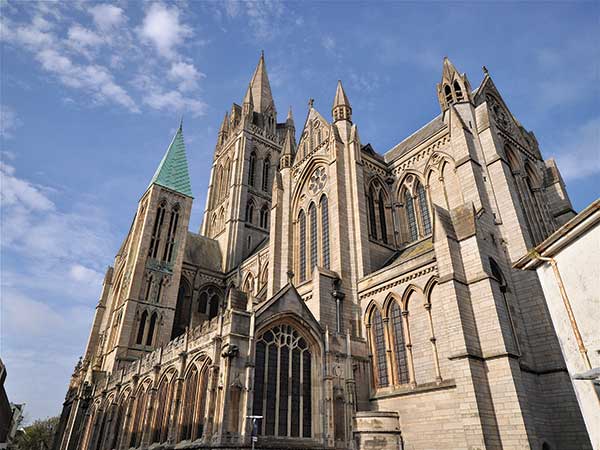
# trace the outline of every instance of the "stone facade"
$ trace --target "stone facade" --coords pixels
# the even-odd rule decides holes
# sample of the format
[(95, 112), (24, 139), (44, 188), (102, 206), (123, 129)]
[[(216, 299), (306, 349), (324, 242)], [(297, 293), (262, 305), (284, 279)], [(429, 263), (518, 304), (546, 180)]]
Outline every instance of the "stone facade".
[[(536, 273), (512, 270), (512, 263), (574, 215), (555, 162), (543, 160), (534, 134), (525, 130), (510, 112), (487, 72), (476, 91), (446, 58), (437, 92), (442, 114), (382, 155), (360, 139), (347, 95), (339, 82), (329, 121), (311, 103), (298, 143), (292, 111), (279, 123), (262, 55), (241, 105), (234, 104), (219, 129), (202, 228), (198, 235), (187, 230), (192, 201), (190, 187), (175, 176), (187, 177), (187, 164), (170, 149), (140, 203), (133, 226), (107, 275), (85, 355), (72, 374), (54, 450), (117, 450), (152, 447), (249, 447), (253, 431), (258, 435), (257, 446), (371, 449), (588, 449), (590, 444)], [(260, 416), (255, 429), (249, 416)], [(183, 142), (181, 127), (174, 142)]]

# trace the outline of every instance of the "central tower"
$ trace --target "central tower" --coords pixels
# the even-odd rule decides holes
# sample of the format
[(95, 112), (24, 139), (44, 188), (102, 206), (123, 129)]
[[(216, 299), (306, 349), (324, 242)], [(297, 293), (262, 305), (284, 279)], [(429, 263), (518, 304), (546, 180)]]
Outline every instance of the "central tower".
[(238, 266), (244, 259), (267, 241), (269, 233), (271, 202), (271, 189), (274, 176), (277, 171), (284, 138), (288, 128), (293, 128), (293, 122), (290, 117), (285, 123), (277, 124), (277, 114), (266, 69), (264, 54), (261, 54), (258, 64), (247, 89), (241, 105), (234, 103), (229, 113), (226, 113), (218, 134), (207, 197), (207, 201), (201, 230), (201, 234), (218, 241), (223, 255), (223, 270), (226, 272)]

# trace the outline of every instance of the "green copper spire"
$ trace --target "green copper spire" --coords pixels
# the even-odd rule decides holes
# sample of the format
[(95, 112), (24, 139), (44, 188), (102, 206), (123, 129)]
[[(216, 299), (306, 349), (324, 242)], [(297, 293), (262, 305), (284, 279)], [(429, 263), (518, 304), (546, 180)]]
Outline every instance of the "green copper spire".
[(149, 185), (156, 184), (165, 187), (190, 197), (192, 197), (192, 194), (185, 148), (181, 123), (171, 143), (157, 169)]

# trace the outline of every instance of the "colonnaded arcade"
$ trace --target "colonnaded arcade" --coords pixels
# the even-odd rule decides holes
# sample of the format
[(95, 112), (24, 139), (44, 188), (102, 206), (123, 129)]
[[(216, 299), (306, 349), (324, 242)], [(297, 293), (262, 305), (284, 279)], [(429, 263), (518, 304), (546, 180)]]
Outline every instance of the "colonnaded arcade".
[(482, 83), (473, 91), (467, 77), (444, 58), (440, 83), (435, 88), (442, 113), (383, 154), (360, 138), (348, 97), (339, 81), (329, 120), (311, 103), (298, 140), (291, 111), (279, 122), (262, 54), (241, 104), (233, 103), (218, 132), (202, 227), (198, 233), (187, 230), (193, 201), (181, 125), (137, 207), (131, 228), (106, 275), (85, 353), (70, 380), (54, 450), (118, 450), (153, 447), (236, 447), (249, 445), (252, 431), (250, 416), (264, 416), (258, 423), (258, 446), (357, 449), (490, 449), (579, 450), (591, 448), (536, 273), (513, 270), (511, 264), (575, 214), (554, 160), (543, 160), (536, 138), (513, 116), (485, 68)]

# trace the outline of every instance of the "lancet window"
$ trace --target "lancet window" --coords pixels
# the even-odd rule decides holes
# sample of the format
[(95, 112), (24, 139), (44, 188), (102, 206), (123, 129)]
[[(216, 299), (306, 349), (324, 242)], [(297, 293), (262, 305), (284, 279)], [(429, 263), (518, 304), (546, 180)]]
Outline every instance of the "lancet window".
[(247, 223), (253, 224), (254, 222), (254, 211), (255, 207), (254, 206), (254, 202), (250, 199), (247, 203), (246, 208), (245, 219)]
[(140, 446), (144, 428), (144, 422), (147, 408), (148, 394), (146, 386), (142, 385), (138, 391), (135, 401), (135, 408), (132, 416), (133, 420), (131, 430), (130, 442), (129, 447), (136, 447)]
[(248, 184), (253, 187), (255, 186), (256, 158), (256, 154), (253, 150), (250, 155), (249, 162), (249, 167)]
[(260, 227), (264, 229), (267, 229), (269, 225), (269, 212), (268, 207), (266, 204), (261, 208), (260, 213)]
[(270, 167), (271, 163), (269, 158), (268, 157), (264, 160), (263, 164), (262, 183), (262, 190), (266, 192), (268, 192), (270, 179)]
[(160, 242), (160, 238), (166, 207), (166, 203), (162, 202), (159, 206), (156, 214), (151, 237), (149, 251), (149, 256), (153, 258), (157, 258)]
[(404, 333), (403, 318), (401, 313), (401, 309), (397, 301), (394, 300), (391, 304), (389, 312), (390, 323), (393, 336), (396, 376), (396, 380), (397, 384), (405, 384), (409, 382), (409, 377), (405, 339)]
[(404, 241), (410, 243), (422, 238), (429, 236), (432, 232), (432, 225), (426, 190), (419, 180), (408, 179), (412, 180), (402, 187), (400, 197), (402, 201), (402, 207), (401, 214), (403, 218), (404, 228)]
[(162, 443), (167, 441), (171, 408), (174, 393), (175, 383), (166, 376), (164, 376), (159, 385), (154, 408), (155, 414), (152, 438), (152, 443)]
[(381, 314), (378, 308), (375, 307), (372, 312), (370, 322), (371, 342), (376, 383), (377, 387), (383, 387), (388, 386), (389, 382), (388, 375), (388, 371), (386, 355), (386, 350), (384, 330), (384, 325)]
[(262, 333), (256, 340), (253, 415), (264, 415), (258, 431), (261, 435), (285, 437), (311, 438), (313, 434), (312, 423), (312, 373), (313, 355), (306, 339), (292, 325), (282, 324)]
[(206, 286), (201, 290), (199, 296), (198, 309), (198, 313), (206, 315), (208, 320), (210, 320), (217, 316), (221, 299), (220, 293), (215, 287), (211, 286)]
[(388, 196), (380, 182), (376, 180), (370, 184), (367, 194), (367, 200), (369, 232), (371, 238), (387, 244), (388, 242), (388, 219), (386, 211), (386, 207)]
[(180, 207), (176, 206), (172, 209), (168, 229), (167, 238), (162, 260), (167, 262), (171, 262), (173, 255), (175, 244), (175, 239), (179, 217), (179, 208)]
[(299, 277), (300, 281), (304, 281), (306, 278), (306, 216), (303, 210), (301, 210), (298, 219), (298, 235), (299, 243), (298, 241), (299, 257), (298, 265), (299, 269)]
[(320, 201), (321, 216), (322, 242), (322, 255), (323, 267), (330, 269), (330, 253), (329, 230), (328, 200), (324, 194)]

